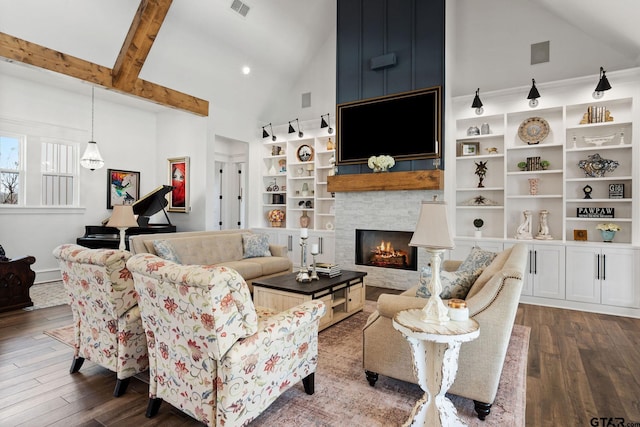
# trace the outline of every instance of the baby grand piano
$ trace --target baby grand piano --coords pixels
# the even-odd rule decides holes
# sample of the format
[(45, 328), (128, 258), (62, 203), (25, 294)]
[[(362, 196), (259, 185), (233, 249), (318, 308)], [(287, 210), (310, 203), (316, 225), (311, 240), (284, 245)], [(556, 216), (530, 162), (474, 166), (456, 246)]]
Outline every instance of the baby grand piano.
[[(168, 203), (166, 195), (173, 190), (173, 187), (168, 185), (162, 185), (138, 200), (132, 206), (135, 215), (138, 215), (138, 227), (132, 227), (126, 230), (126, 247), (129, 251), (129, 243), (128, 236), (142, 234), (167, 233), (176, 232), (176, 226), (172, 225), (165, 209)], [(77, 238), (77, 244), (89, 248), (103, 248), (118, 249), (120, 240), (118, 229), (111, 227), (106, 227), (107, 220), (103, 221), (103, 225), (89, 225), (85, 226), (85, 235), (81, 237)], [(150, 217), (161, 211), (163, 211), (167, 220), (167, 224), (149, 224)]]

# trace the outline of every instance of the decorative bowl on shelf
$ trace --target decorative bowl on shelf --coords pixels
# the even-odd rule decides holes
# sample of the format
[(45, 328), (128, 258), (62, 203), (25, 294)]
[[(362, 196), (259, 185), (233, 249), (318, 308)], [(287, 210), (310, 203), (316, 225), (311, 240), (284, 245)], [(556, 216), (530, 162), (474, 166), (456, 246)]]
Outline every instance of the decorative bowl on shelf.
[(591, 137), (583, 136), (584, 142), (590, 144), (597, 145), (595, 146), (600, 146), (606, 143), (611, 142), (615, 138), (616, 134), (611, 135), (599, 137)]
[(607, 159), (603, 159), (600, 155), (596, 153), (597, 154), (589, 155), (587, 160), (582, 160), (578, 162), (578, 166), (584, 171), (586, 176), (591, 177), (603, 177), (606, 172), (612, 172), (619, 166), (619, 162), (614, 160)]

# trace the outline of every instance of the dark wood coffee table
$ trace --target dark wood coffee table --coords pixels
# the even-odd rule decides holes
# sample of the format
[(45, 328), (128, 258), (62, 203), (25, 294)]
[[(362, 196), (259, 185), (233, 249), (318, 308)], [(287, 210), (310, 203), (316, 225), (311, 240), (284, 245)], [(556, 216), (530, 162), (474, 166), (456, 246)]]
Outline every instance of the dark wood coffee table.
[(321, 318), (319, 330), (326, 328), (364, 309), (365, 293), (365, 286), (364, 277), (368, 273), (352, 271), (342, 271), (341, 275), (334, 277), (320, 276), (319, 280), (304, 283), (296, 282), (297, 272), (253, 281), (253, 300), (255, 305), (272, 309), (279, 312), (293, 307), (305, 301), (316, 299), (322, 300), (326, 304), (327, 310), (325, 315)]

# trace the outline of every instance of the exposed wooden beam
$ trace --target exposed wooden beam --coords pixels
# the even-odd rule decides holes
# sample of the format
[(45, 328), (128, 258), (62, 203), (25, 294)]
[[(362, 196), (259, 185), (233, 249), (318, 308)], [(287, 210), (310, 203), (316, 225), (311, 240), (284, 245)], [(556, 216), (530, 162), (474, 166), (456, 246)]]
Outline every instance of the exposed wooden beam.
[(131, 95), (162, 105), (182, 110), (202, 116), (208, 116), (209, 105), (208, 101), (137, 78), (134, 86), (129, 92), (113, 86), (112, 72), (110, 68), (102, 66), (12, 36), (5, 33), (0, 32), (0, 56), (9, 59), (56, 72), (95, 84), (124, 94)]
[(131, 91), (136, 84), (140, 72), (155, 40), (172, 3), (172, 0), (141, 0), (139, 7), (134, 17), (127, 35), (115, 63), (113, 70), (113, 85), (118, 88), (125, 91)]

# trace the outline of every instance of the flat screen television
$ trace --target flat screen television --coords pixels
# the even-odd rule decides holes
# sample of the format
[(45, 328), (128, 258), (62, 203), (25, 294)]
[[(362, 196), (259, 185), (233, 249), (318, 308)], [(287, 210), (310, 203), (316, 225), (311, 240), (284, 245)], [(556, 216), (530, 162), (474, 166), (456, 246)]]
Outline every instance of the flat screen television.
[(337, 165), (366, 163), (370, 156), (386, 154), (394, 157), (395, 161), (435, 158), (440, 157), (441, 149), (442, 107), (440, 86), (430, 88), (339, 104), (337, 108)]

